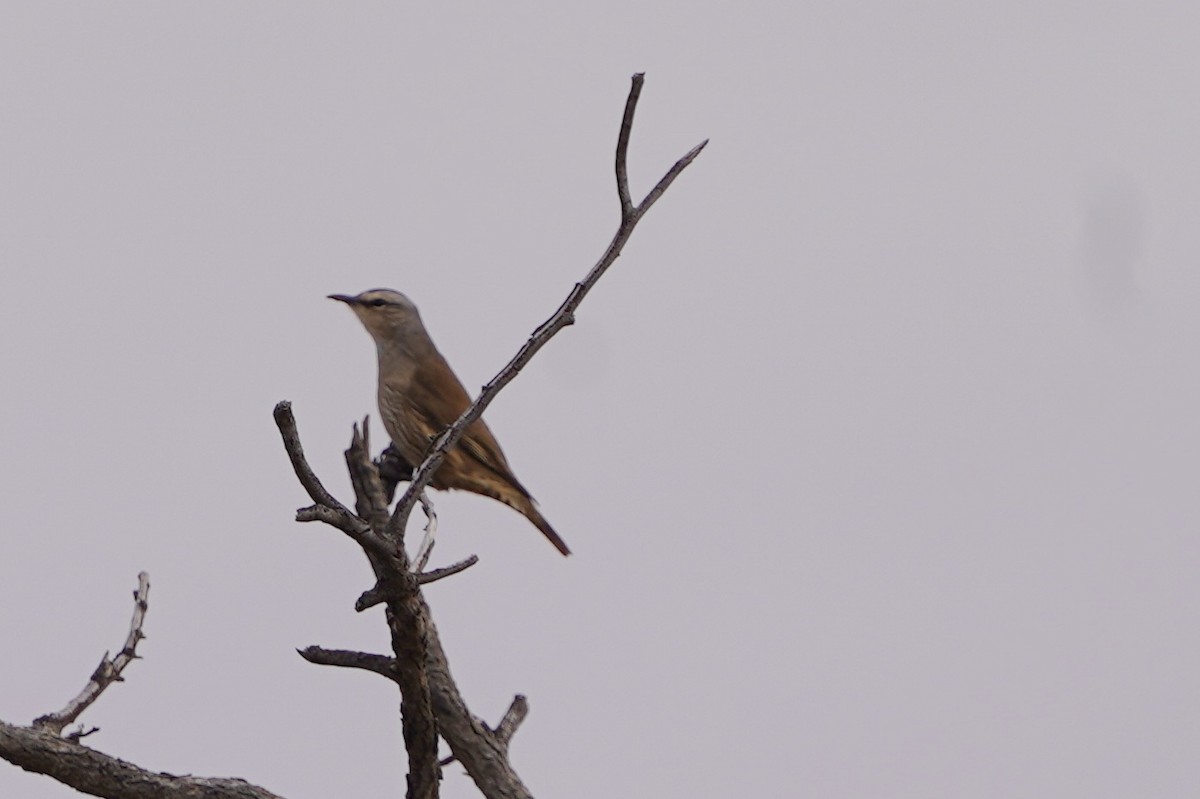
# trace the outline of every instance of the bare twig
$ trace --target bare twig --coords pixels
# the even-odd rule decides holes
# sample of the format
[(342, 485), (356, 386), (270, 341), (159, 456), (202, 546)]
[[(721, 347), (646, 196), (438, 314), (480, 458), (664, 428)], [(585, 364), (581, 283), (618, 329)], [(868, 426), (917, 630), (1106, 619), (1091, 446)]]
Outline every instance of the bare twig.
[(494, 731), (502, 743), (508, 744), (517, 730), (528, 714), (529, 710), (527, 698), (521, 694), (517, 694)]
[(376, 585), (361, 594), (355, 603), (354, 607), (357, 612), (362, 612), (366, 610), (382, 604), (388, 599), (386, 586), (378, 582)]
[(307, 462), (302, 447), (289, 401), (281, 401), (274, 408), (273, 415), (283, 440), (284, 445), (298, 479), (314, 503), (349, 513), (348, 509), (327, 491)]
[(419, 573), (417, 577), (419, 583), (423, 585), (434, 582), (461, 572), (476, 564), (479, 559), (477, 555), (472, 554), (467, 558), (449, 566)]
[(644, 80), (644, 73), (633, 75), (618, 138), (615, 167), (618, 197), (621, 205), (621, 222), (607, 249), (582, 281), (577, 283), (557, 311), (535, 331), (512, 359), (481, 391), (478, 397), (456, 422), (439, 435), (426, 458), (413, 475), (412, 479), (392, 515), (387, 529), (394, 534), (406, 526), (418, 496), (428, 485), (450, 449), (456, 445), (469, 425), (479, 418), (501, 389), (505, 387), (547, 342), (564, 327), (573, 324), (575, 311), (589, 291), (620, 255), (638, 222), (677, 177), (699, 154), (707, 144), (707, 140), (696, 146), (677, 161), (639, 205), (634, 206), (630, 198), (627, 170), (627, 155), (634, 115)]
[(356, 507), (359, 516), (370, 520), (373, 530), (383, 530), (388, 517), (384, 488), (377, 468), (370, 459), (369, 417), (363, 418), (361, 434), (357, 426), (353, 426), (352, 444), (345, 454), (348, 469), (356, 495)]
[(618, 197), (620, 204), (622, 221), (634, 212), (628, 181), (627, 155), (634, 117), (644, 81), (644, 73), (636, 73), (632, 78), (632, 84), (627, 99), (619, 131), (615, 162), (615, 168)]
[(322, 522), (341, 530), (357, 541), (363, 534), (369, 532), (370, 527), (358, 517), (348, 511), (341, 511), (325, 505), (313, 505), (296, 510), (296, 521), (303, 523), (317, 521)]
[(379, 674), (394, 682), (398, 682), (395, 658), (383, 655), (350, 650), (333, 650), (315, 646), (310, 646), (297, 651), (308, 662), (316, 664), (361, 669)]
[(423, 491), (417, 496), (427, 520), (424, 530), (425, 534), (414, 558), (414, 571), (419, 573), (424, 571), (435, 543), (435, 537), (437, 529), (437, 516), (427, 491)]
[(95, 726), (85, 729), (81, 723), (78, 729), (63, 736), (65, 740), (77, 743), (82, 739), (100, 731), (100, 728)]
[[(393, 585), (389, 586), (381, 581), (374, 586), (361, 594), (355, 604), (355, 611), (361, 612), (381, 604), (399, 595), (397, 587)], [(479, 560), (477, 555), (472, 554), (468, 557), (449, 566), (439, 568), (416, 574), (417, 584), (422, 585), (434, 582), (459, 573), (476, 564)]]
[[(376, 533), (366, 521), (353, 513), (326, 490), (307, 461), (299, 436), (298, 429), (289, 401), (281, 401), (275, 406), (273, 415), (295, 474), (315, 504), (297, 511), (296, 520), (300, 522), (320, 521), (344, 532), (367, 551), (385, 557), (390, 556), (390, 549), (382, 537)], [(359, 477), (367, 479), (363, 469), (355, 470), (355, 465), (348, 463), (352, 479)], [(355, 441), (360, 435), (357, 426), (354, 430)], [(376, 475), (375, 486), (378, 490), (379, 481)], [(386, 518), (385, 510), (380, 518)], [(360, 487), (360, 483), (356, 483), (356, 489)], [(381, 489), (374, 492), (380, 495)]]
[(646, 213), (649, 209), (663, 194), (685, 168), (692, 163), (708, 143), (707, 139), (690, 150), (674, 164), (636, 208), (636, 214), (639, 218)]
[(134, 593), (134, 608), (127, 637), (120, 651), (111, 660), (107, 652), (81, 692), (61, 710), (35, 719), (32, 726), (37, 729), (50, 731), (57, 735), (69, 724), (73, 723), (88, 707), (96, 701), (106, 688), (114, 682), (122, 681), (122, 672), (137, 657), (136, 647), (145, 636), (142, 629), (148, 606), (149, 577), (145, 571), (138, 574), (138, 586)]
[(320, 505), (315, 505), (299, 509), (296, 513), (296, 521), (304, 523), (318, 521), (334, 527), (342, 531), (366, 550), (384, 557), (390, 557), (392, 550), (381, 537), (375, 534), (371, 527), (360, 518), (347, 510)]
[[(521, 694), (517, 694), (496, 727), (493, 731), (495, 738), (506, 750), (513, 736), (528, 714), (529, 709), (528, 702), (525, 696)], [(452, 754), (439, 760), (439, 766), (443, 767), (456, 761), (457, 757)]]

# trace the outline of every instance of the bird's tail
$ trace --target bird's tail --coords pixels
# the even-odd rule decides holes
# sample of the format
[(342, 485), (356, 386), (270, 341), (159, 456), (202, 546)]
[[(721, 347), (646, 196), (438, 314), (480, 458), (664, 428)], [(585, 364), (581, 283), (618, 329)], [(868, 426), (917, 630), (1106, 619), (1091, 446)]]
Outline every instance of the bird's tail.
[(497, 499), (522, 514), (541, 531), (562, 555), (566, 556), (572, 554), (564, 541), (542, 515), (538, 509), (536, 503), (527, 491), (509, 471), (498, 475), (502, 479), (474, 482), (468, 485), (457, 485), (452, 487), (462, 488)]
[(564, 541), (541, 514), (532, 500), (527, 498), (523, 506), (517, 509), (531, 521), (558, 550), (562, 555), (567, 556), (571, 554), (570, 550)]

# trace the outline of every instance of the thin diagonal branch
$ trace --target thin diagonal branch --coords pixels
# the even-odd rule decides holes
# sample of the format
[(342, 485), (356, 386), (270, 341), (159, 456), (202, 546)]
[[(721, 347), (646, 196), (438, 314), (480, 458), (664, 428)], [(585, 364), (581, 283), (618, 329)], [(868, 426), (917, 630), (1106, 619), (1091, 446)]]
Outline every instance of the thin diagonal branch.
[(640, 205), (633, 207), (630, 197), (626, 162), (634, 115), (644, 80), (644, 73), (633, 75), (619, 134), (615, 168), (618, 194), (622, 209), (620, 225), (607, 249), (581, 282), (575, 284), (567, 298), (549, 319), (539, 326), (511, 360), (481, 391), (478, 397), (456, 422), (439, 435), (426, 458), (413, 475), (411, 482), (393, 512), (388, 528), (391, 537), (404, 529), (421, 491), (428, 486), (449, 450), (455, 446), (464, 434), (467, 427), (480, 417), (496, 396), (520, 371), (545, 344), (564, 327), (573, 324), (575, 311), (593, 286), (616, 260), (642, 217), (686, 167), (694, 160), (707, 144), (707, 140), (691, 150), (675, 163)]
[(706, 139), (693, 148), (676, 162), (645, 197), (637, 207), (636, 212), (639, 217), (645, 214), (649, 209), (663, 194), (685, 168), (690, 165), (710, 141)]
[(89, 706), (95, 702), (108, 686), (123, 679), (121, 675), (125, 668), (137, 657), (136, 648), (138, 643), (145, 638), (142, 628), (148, 607), (149, 576), (145, 571), (138, 574), (138, 586), (134, 593), (134, 608), (127, 637), (120, 651), (112, 658), (106, 653), (82, 691), (61, 710), (35, 719), (32, 726), (37, 729), (50, 731), (57, 735), (69, 724), (73, 723)]

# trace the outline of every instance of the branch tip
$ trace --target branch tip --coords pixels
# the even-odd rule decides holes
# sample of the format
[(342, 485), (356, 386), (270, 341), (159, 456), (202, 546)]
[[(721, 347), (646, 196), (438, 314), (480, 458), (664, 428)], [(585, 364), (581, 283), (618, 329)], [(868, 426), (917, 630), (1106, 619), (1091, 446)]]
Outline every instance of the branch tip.
[(417, 580), (420, 585), (428, 584), (464, 571), (477, 563), (479, 559), (477, 555), (473, 554), (467, 558), (449, 566), (431, 570), (427, 572), (423, 572), (417, 575)]
[(32, 726), (36, 729), (52, 731), (55, 735), (61, 735), (64, 728), (75, 721), (112, 683), (124, 681), (123, 671), (134, 659), (140, 659), (136, 651), (137, 644), (145, 638), (142, 628), (148, 607), (149, 575), (144, 571), (138, 573), (138, 586), (134, 593), (134, 608), (130, 623), (130, 629), (120, 651), (112, 658), (110, 651), (106, 651), (81, 692), (62, 709), (36, 718)]

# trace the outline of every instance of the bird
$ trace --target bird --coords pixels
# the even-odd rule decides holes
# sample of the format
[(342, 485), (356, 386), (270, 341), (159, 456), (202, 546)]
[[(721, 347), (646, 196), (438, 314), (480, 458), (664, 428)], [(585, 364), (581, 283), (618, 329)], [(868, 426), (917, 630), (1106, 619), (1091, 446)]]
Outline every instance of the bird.
[[(471, 404), (465, 388), (429, 336), (413, 301), (396, 290), (378, 288), (355, 295), (331, 294), (328, 298), (347, 304), (375, 341), (378, 360), (377, 401), (382, 422), (396, 450), (413, 466), (423, 463), (437, 435), (454, 423)], [(496, 499), (523, 514), (564, 556), (571, 554), (569, 547), (542, 515), (529, 491), (518, 481), (493, 433), (481, 418), (469, 425), (457, 445), (448, 452), (431, 481), (432, 488), (463, 490)]]

